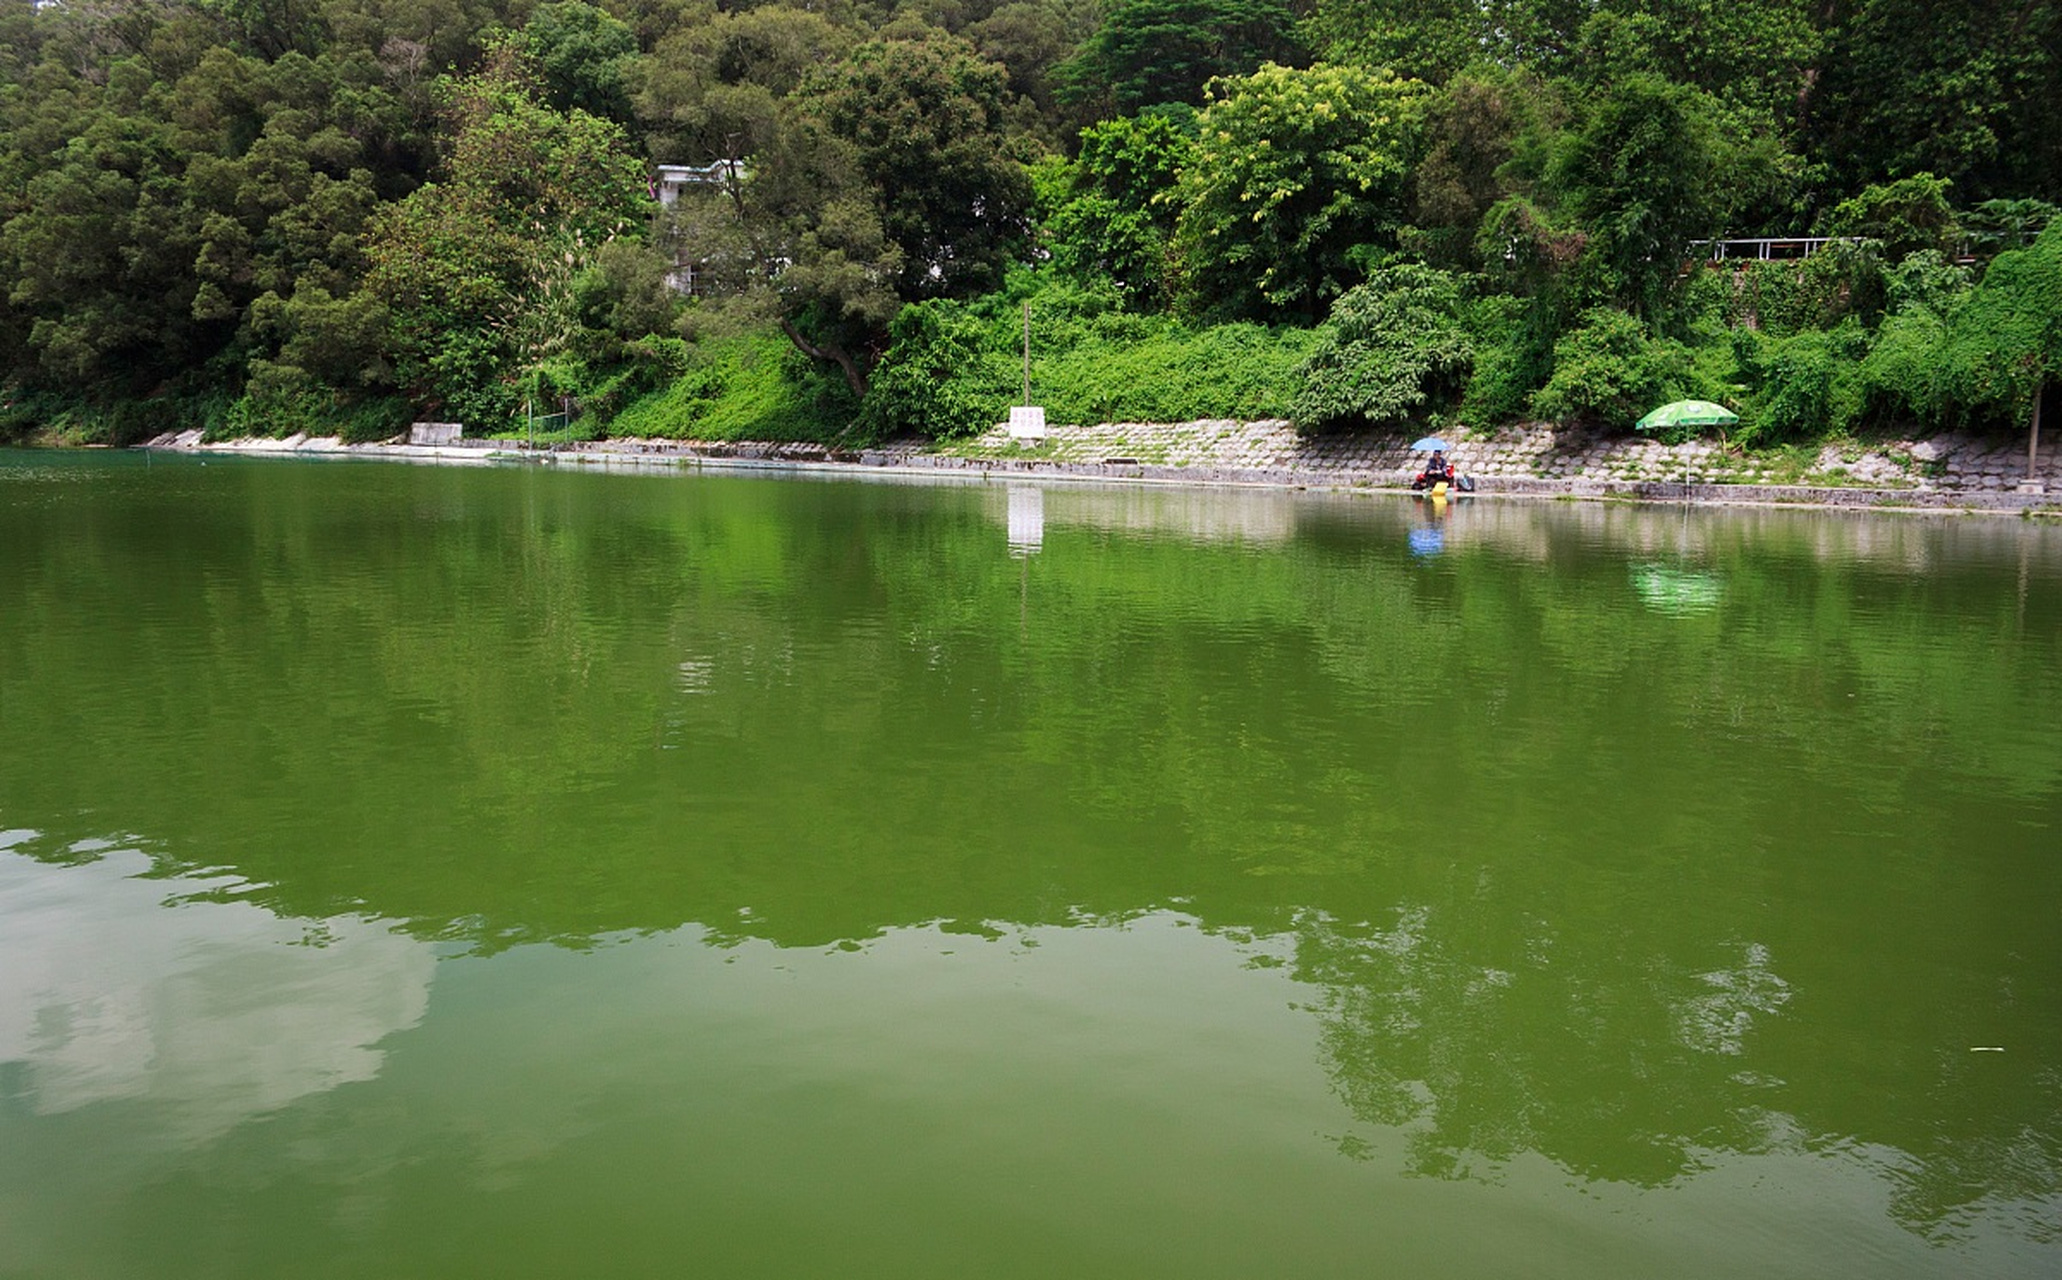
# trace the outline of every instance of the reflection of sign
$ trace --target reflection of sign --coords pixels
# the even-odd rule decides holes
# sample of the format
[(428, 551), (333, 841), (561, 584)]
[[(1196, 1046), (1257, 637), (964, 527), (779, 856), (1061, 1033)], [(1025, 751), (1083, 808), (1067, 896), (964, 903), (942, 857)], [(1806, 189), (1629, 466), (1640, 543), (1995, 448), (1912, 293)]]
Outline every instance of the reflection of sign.
[(1007, 527), (1008, 544), (1012, 555), (1027, 555), (1035, 553), (1042, 548), (1044, 520), (1044, 490), (1034, 486), (1013, 486), (1007, 490), (1008, 502)]
[(47, 865), (8, 850), (34, 833), (0, 833), (0, 1063), (20, 1064), (23, 1100), (34, 1113), (56, 1114), (119, 1098), (149, 1106), (157, 1131), (175, 1140), (203, 1142), (245, 1120), (312, 1093), (376, 1076), (384, 1057), (376, 1042), (419, 1021), (424, 1013), (435, 958), (429, 946), (357, 916), (311, 921), (287, 920), (251, 903), (205, 898), (238, 888), (236, 880), (142, 879), (152, 865), (141, 852), (115, 849), (84, 865)]
[(1008, 432), (1013, 441), (1043, 441), (1047, 433), (1044, 408), (1037, 406), (1015, 406), (1010, 409)]

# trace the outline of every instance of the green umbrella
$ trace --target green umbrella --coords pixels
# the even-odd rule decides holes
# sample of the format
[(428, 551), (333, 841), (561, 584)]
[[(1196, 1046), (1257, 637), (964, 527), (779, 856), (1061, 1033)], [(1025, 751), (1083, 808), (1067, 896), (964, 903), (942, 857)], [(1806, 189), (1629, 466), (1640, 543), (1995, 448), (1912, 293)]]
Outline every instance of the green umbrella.
[(1670, 403), (1655, 409), (1635, 424), (1636, 430), (1651, 431), (1674, 427), (1695, 426), (1730, 425), (1738, 422), (1738, 415), (1715, 403), (1698, 400), (1684, 400)]

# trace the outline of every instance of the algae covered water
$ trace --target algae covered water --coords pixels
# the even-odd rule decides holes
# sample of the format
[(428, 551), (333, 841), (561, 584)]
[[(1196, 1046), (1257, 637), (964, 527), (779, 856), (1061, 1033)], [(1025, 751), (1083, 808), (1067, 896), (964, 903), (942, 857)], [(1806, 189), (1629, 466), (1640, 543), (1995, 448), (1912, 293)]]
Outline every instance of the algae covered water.
[(949, 484), (14, 453), (0, 468), (0, 1276), (592, 1276), (2041, 1276), (2062, 1264), (2062, 530), (2020, 521), (1115, 488)]

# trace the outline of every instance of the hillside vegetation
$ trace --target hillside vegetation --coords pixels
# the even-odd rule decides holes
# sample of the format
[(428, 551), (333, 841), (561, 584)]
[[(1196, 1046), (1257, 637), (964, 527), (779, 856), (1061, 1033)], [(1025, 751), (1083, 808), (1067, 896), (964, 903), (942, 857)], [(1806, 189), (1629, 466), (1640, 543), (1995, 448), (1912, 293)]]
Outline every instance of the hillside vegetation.
[[(384, 438), (412, 419), (459, 420), (477, 435), (544, 427), (565, 434), (862, 440), (914, 432), (947, 439), (986, 429), (1021, 395), (1027, 313), (1035, 398), (1057, 422), (1287, 416), (1306, 432), (1385, 426), (1463, 431), (1534, 418), (1624, 428), (1660, 401), (1694, 396), (1734, 407), (1742, 446), (1940, 427), (2021, 432), (2062, 359), (2062, 136), (2050, 118), (2062, 94), (2062, 0), (1655, 0), (938, 0), (715, 4), (709, 0), (0, 0), (0, 434), (126, 444), (170, 429)], [(1808, 234), (1835, 240), (1806, 259), (1711, 267), (1703, 240)], [(661, 205), (659, 165), (697, 165), (706, 176)]]

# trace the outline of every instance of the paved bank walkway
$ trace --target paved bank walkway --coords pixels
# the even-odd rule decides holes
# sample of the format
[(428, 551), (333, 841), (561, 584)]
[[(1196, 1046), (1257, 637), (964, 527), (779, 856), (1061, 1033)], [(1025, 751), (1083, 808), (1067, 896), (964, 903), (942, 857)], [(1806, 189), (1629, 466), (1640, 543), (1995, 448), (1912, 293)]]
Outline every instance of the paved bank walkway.
[[(344, 446), (330, 439), (300, 437), (202, 444), (197, 431), (160, 437), (151, 447), (243, 453), (351, 454), (479, 460), (513, 458), (626, 465), (859, 468), (923, 474), (966, 473), (1185, 483), (1379, 489), (1404, 487), (1424, 460), (1408, 448), (1413, 436), (1385, 432), (1303, 438), (1283, 422), (1205, 421), (1175, 425), (1123, 424), (1056, 428), (1043, 444), (1021, 447), (1001, 432), (940, 447), (916, 440), (854, 450), (822, 445), (624, 439), (526, 451), (519, 441), (467, 440), (440, 446), (379, 445)], [(1667, 446), (1642, 438), (1537, 426), (1455, 441), (1452, 457), (1458, 470), (1476, 477), (1481, 493), (1700, 502), (2023, 511), (2062, 514), (2062, 463), (2055, 440), (2044, 441), (2036, 466), (2041, 488), (2027, 490), (2025, 440), (1951, 435), (1857, 447), (1826, 446), (1810, 453), (1736, 454), (1708, 440)]]

